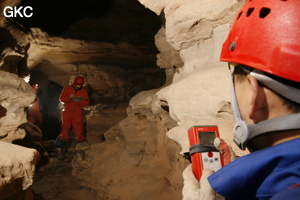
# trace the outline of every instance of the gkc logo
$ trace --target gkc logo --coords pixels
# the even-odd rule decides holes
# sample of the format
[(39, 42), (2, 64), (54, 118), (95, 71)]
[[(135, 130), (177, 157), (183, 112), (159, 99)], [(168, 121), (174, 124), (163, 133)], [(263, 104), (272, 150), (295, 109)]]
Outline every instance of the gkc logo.
[(16, 7), (6, 6), (3, 11), (4, 16), (7, 17), (23, 17), (30, 18), (33, 14), (33, 8), (30, 6), (22, 7), (24, 6)]

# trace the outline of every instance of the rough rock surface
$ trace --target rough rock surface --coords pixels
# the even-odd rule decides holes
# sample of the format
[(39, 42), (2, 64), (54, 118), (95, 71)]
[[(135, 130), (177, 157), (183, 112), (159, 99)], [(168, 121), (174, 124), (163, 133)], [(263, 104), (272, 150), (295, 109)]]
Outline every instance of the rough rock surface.
[[(12, 54), (2, 56), (2, 63), (1, 67), (6, 66), (7, 70), (3, 71), (0, 70), (0, 130), (0, 144), (1, 148), (0, 165), (1, 172), (0, 185), (0, 199), (32, 199), (31, 186), (33, 182), (35, 171), (39, 161), (43, 160), (46, 164), (48, 156), (45, 150), (41, 144), (41, 139), (42, 135), (39, 129), (35, 126), (27, 123), (27, 120), (25, 111), (35, 99), (35, 95), (30, 86), (21, 78), (14, 73), (10, 73), (11, 69), (15, 67), (13, 64), (18, 63), (13, 61), (20, 59), (12, 59), (9, 63), (6, 58), (11, 56)], [(20, 144), (21, 146), (12, 144), (13, 142)], [(31, 147), (29, 148), (25, 148), (20, 146)], [(17, 57), (21, 57), (18, 54)]]
[[(221, 137), (231, 143), (236, 154), (240, 156), (249, 153), (240, 151), (237, 146), (233, 144), (232, 135), (233, 120), (230, 106), (229, 89), (229, 75), (227, 70), (226, 63), (219, 62), (219, 57), (222, 44), (226, 37), (234, 17), (244, 1), (230, 0), (222, 1), (218, 0), (198, 1), (184, 1), (179, 0), (171, 1), (138, 0), (146, 7), (150, 9), (157, 14), (163, 14), (165, 18), (164, 24), (166, 39), (173, 49), (178, 52), (183, 63), (183, 67), (177, 67), (171, 82), (169, 85), (163, 88), (156, 93), (151, 107), (154, 112), (159, 110), (159, 105), (168, 109), (169, 115), (178, 125), (167, 132), (168, 137), (180, 144), (181, 148), (181, 154), (188, 152), (189, 142), (188, 143), (187, 131), (191, 126), (198, 125), (218, 125)], [(162, 62), (158, 56), (159, 63), (167, 63), (170, 61)], [(171, 49), (168, 44), (165, 49)], [(159, 46), (161, 52), (163, 48)], [(169, 51), (172, 58), (172, 52)]]
[[(138, 0), (144, 5), (162, 18), (162, 26), (155, 37), (155, 43), (159, 51), (156, 64), (162, 69), (151, 70), (147, 66), (155, 64), (155, 53), (144, 46), (135, 45), (127, 40), (121, 42), (89, 41), (68, 37), (76, 27), (83, 27), (84, 21), (77, 21), (64, 33), (66, 37), (52, 36), (37, 28), (24, 29), (12, 22), (3, 20), (2, 12), (0, 16), (1, 26), (6, 30), (0, 29), (6, 39), (2, 41), (0, 49), (4, 53), (0, 69), (5, 71), (1, 77), (7, 86), (0, 90), (0, 123), (11, 123), (13, 128), (8, 130), (1, 124), (0, 129), (5, 129), (1, 137), (10, 142), (16, 139), (25, 137), (25, 131), (19, 128), (20, 124), (25, 123), (24, 107), (28, 106), (35, 99), (29, 85), (17, 80), (28, 75), (25, 66), (33, 70), (38, 70), (43, 77), (64, 86), (68, 84), (73, 77), (79, 74), (86, 75), (92, 97), (98, 106), (85, 109), (88, 140), (91, 144), (90, 150), (75, 152), (72, 162), (73, 174), (79, 184), (94, 191), (98, 199), (181, 199), (182, 179), (182, 172), (189, 163), (181, 154), (188, 151), (187, 129), (194, 125), (218, 125), (222, 137), (231, 142), (232, 138), (231, 132), (233, 123), (229, 100), (229, 91), (228, 74), (225, 63), (219, 63), (220, 50), (236, 12), (244, 0), (206, 0), (202, 1), (184, 0)], [(102, 111), (109, 102), (116, 106), (130, 99), (127, 111), (112, 111), (119, 116), (113, 117)], [(18, 5), (21, 1), (5, 0), (0, 3), (1, 10), (6, 4)], [(163, 69), (166, 75), (165, 82), (160, 80)], [(149, 74), (146, 78), (139, 79), (139, 74)], [(96, 127), (102, 121), (106, 121), (102, 128)], [(38, 157), (27, 154), (33, 161)], [(234, 148), (238, 155), (245, 154)], [(53, 192), (49, 197), (58, 199)], [(40, 187), (35, 187), (39, 191), (46, 192)], [(58, 174), (54, 180), (61, 180)], [(22, 97), (22, 101), (12, 101)], [(64, 184), (69, 185), (66, 178)], [(30, 178), (35, 174), (31, 171)], [(38, 155), (33, 150), (32, 155)], [(125, 68), (120, 63), (125, 64)]]
[[(151, 112), (150, 105), (153, 100), (153, 96), (157, 90), (151, 90), (139, 94), (132, 98), (127, 109), (128, 117), (116, 125), (112, 127), (104, 134), (105, 142), (97, 143), (92, 144), (92, 148), (83, 152), (76, 152), (72, 162), (73, 170), (73, 175), (81, 185), (97, 191), (97, 198), (102, 199), (108, 198), (111, 199), (172, 199), (181, 196), (182, 181), (181, 172), (186, 161), (176, 152), (180, 151), (179, 146), (173, 141), (166, 136), (167, 127), (161, 121), (160, 117)], [(87, 122), (92, 119), (92, 113)], [(170, 127), (172, 123), (166, 123)]]
[(0, 138), (2, 141), (11, 142), (15, 140), (25, 138), (25, 129), (18, 127), (22, 124), (27, 122), (26, 114), (23, 110), (27, 107), (33, 102), (35, 98), (35, 94), (33, 93), (31, 88), (25, 81), (14, 74), (2, 71), (0, 71), (0, 77), (1, 75), (0, 84), (0, 102), (2, 109), (5, 113), (0, 119), (0, 127), (1, 133)]
[[(156, 1), (140, 1), (147, 6), (157, 4), (155, 12), (158, 14), (164, 11), (165, 21), (165, 26), (160, 29), (156, 37), (156, 44), (160, 52), (157, 63), (161, 68), (166, 70), (167, 78), (166, 84), (159, 89), (145, 91), (138, 94), (131, 99), (127, 111), (128, 117), (110, 129), (104, 134), (105, 142), (93, 143), (90, 149), (83, 152), (77, 152), (72, 160), (73, 174), (81, 185), (97, 191), (97, 198), (122, 199), (181, 199), (182, 179), (182, 172), (189, 163), (183, 158), (182, 154), (188, 151), (187, 129), (194, 125), (218, 125), (222, 137), (231, 142), (233, 120), (230, 107), (227, 65), (219, 62), (219, 55), (222, 43), (225, 39), (236, 10), (241, 6), (242, 1), (227, 1), (222, 3), (216, 0), (199, 2), (189, 1)], [(232, 145), (238, 155), (246, 154)]]
[[(137, 47), (125, 42), (121, 42), (116, 44), (105, 42), (95, 42), (70, 39), (66, 39), (50, 36), (38, 29), (31, 29), (32, 32), (29, 38), (31, 45), (28, 51), (28, 65), (31, 70), (38, 72), (39, 76), (46, 78), (61, 86), (65, 86), (71, 83), (76, 75), (83, 75), (86, 79), (87, 88), (91, 96), (93, 104), (104, 103), (119, 103), (128, 102), (131, 97), (141, 91), (153, 88), (158, 88), (164, 83), (165, 73), (158, 68), (154, 68), (155, 54), (150, 50), (145, 47)], [(35, 76), (34, 78), (37, 83), (41, 84), (41, 89), (46, 90), (42, 84), (42, 80)], [(155, 82), (150, 78), (153, 76), (157, 77)]]
[[(182, 67), (177, 68), (172, 81), (172, 84), (158, 91), (155, 96), (156, 105), (162, 102), (169, 107), (169, 113), (171, 118), (176, 121), (178, 125), (167, 133), (169, 137), (181, 144), (182, 152), (187, 152), (188, 144), (187, 134), (181, 134), (193, 125), (218, 125), (220, 130), (221, 136), (231, 142), (232, 138), (231, 130), (233, 122), (230, 105), (229, 86), (229, 75), (226, 67), (226, 63), (220, 63), (219, 57), (222, 44), (226, 37), (230, 26), (237, 11), (244, 1), (231, 0), (223, 1), (216, 0), (212, 1), (170, 1), (160, 1), (140, 0), (140, 2), (157, 14), (163, 13), (165, 17), (165, 23), (166, 41), (173, 47), (174, 51), (178, 51), (181, 58), (184, 63)], [(235, 148), (239, 155), (244, 153)], [(168, 44), (166, 48), (169, 48)]]
[[(41, 139), (42, 135), (39, 129), (35, 126), (27, 123), (26, 110), (34, 101), (36, 97), (29, 84), (25, 82), (23, 78), (29, 74), (29, 70), (26, 64), (26, 54), (25, 49), (19, 42), (24, 40), (21, 37), (18, 41), (8, 29), (3, 28), (4, 24), (3, 15), (2, 11), (0, 17), (1, 24), (0, 31), (1, 35), (0, 46), (1, 55), (0, 62), (0, 130), (0, 146), (1, 150), (0, 161), (0, 199), (32, 199), (32, 185), (37, 165), (42, 160), (46, 162), (48, 156), (45, 150), (41, 144)], [(17, 5), (20, 1), (1, 1), (0, 5), (1, 12), (7, 3), (11, 5)], [(19, 145), (11, 144), (18, 143)], [(25, 146), (30, 148), (20, 147)]]
[(39, 154), (36, 150), (22, 147), (18, 145), (14, 145), (9, 143), (0, 141), (0, 146), (1, 150), (0, 159), (1, 166), (0, 167), (0, 199), (23, 199), (27, 200), (32, 199), (31, 186), (33, 183), (34, 176), (36, 168), (36, 164), (38, 163), (39, 158)]

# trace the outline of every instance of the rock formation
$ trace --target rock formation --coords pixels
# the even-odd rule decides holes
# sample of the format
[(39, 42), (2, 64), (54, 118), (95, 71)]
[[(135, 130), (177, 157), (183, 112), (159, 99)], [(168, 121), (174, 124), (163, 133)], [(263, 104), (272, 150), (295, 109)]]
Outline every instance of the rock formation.
[[(31, 126), (23, 127), (26, 120), (24, 109), (34, 101), (35, 96), (30, 87), (22, 78), (30, 77), (30, 84), (38, 83), (43, 91), (43, 99), (48, 102), (47, 115), (59, 121), (59, 110), (56, 102), (50, 107), (49, 100), (51, 95), (57, 98), (58, 90), (53, 91), (53, 87), (59, 88), (69, 84), (76, 75), (83, 74), (87, 81), (87, 88), (91, 96), (92, 104), (84, 109), (87, 140), (92, 144), (89, 150), (76, 152), (72, 162), (73, 169), (72, 173), (80, 185), (97, 191), (97, 199), (182, 199), (181, 191), (183, 186), (182, 172), (190, 162), (183, 156), (188, 149), (187, 129), (194, 125), (218, 125), (221, 137), (231, 142), (233, 120), (230, 107), (228, 71), (225, 63), (219, 61), (220, 49), (235, 15), (244, 0), (206, 0), (202, 1), (184, 0), (145, 0), (125, 1), (119, 0), (102, 2), (90, 0), (86, 1), (70, 1), (80, 12), (65, 8), (70, 5), (58, 0), (49, 2), (48, 7), (40, 6), (39, 0), (32, 1), (35, 14), (32, 19), (8, 19), (0, 14), (0, 50), (1, 54), (0, 67), (0, 135), (0, 145), (13, 155), (23, 150), (24, 159), (17, 156), (8, 163), (9, 167), (0, 164), (1, 172), (1, 176), (12, 180), (18, 177), (18, 182), (1, 181), (0, 192), (17, 184), (18, 191), (10, 190), (17, 200), (25, 197), (30, 200), (30, 186), (34, 177), (35, 167), (45, 154), (35, 143), (30, 145), (34, 150), (14, 145), (24, 139), (27, 131), (34, 132), (31, 137), (40, 142), (42, 133), (49, 130), (49, 126), (40, 132)], [(1, 12), (5, 6), (29, 5), (29, 1), (5, 0), (0, 3)], [(245, 154), (232, 145), (238, 155)], [(60, 133), (56, 130), (51, 133), (54, 138)], [(56, 12), (49, 13), (48, 9), (52, 11), (55, 6)], [(0, 162), (8, 158), (2, 155)]]
[[(35, 99), (35, 95), (29, 85), (22, 78), (18, 77), (19, 72), (19, 68), (15, 66), (22, 66), (23, 70), (25, 65), (22, 65), (23, 56), (14, 50), (6, 46), (2, 52), (0, 76), (1, 76), (0, 85), (0, 128), (1, 132), (0, 139), (1, 152), (0, 161), (1, 165), (0, 166), (0, 199), (32, 199), (31, 186), (32, 185), (36, 167), (41, 158), (41, 154), (37, 150), (21, 147), (24, 146), (24, 142), (20, 142), (21, 146), (12, 144), (15, 141), (22, 140), (30, 135), (36, 135), (30, 139), (25, 146), (31, 147), (35, 142), (40, 142), (42, 136), (40, 130), (33, 125), (28, 125), (25, 111)], [(45, 153), (46, 153), (40, 143), (35, 146)], [(42, 155), (43, 158), (48, 155)]]
[(0, 159), (1, 163), (0, 172), (1, 176), (0, 177), (0, 199), (25, 199), (27, 200), (32, 199), (31, 187), (33, 183), (33, 180), (36, 168), (37, 162), (38, 164), (39, 154), (36, 150), (22, 147), (18, 145), (14, 145), (9, 143), (0, 141), (1, 152)]
[[(167, 42), (166, 49), (172, 47), (180, 56), (183, 66), (177, 66), (172, 81), (169, 86), (163, 88), (156, 93), (154, 98), (156, 103), (162, 102), (168, 106), (170, 117), (177, 122), (178, 125), (167, 133), (169, 137), (181, 144), (182, 152), (188, 151), (187, 135), (182, 133), (186, 131), (191, 125), (209, 125), (213, 124), (218, 125), (222, 136), (232, 142), (231, 130), (232, 118), (230, 104), (227, 64), (219, 62), (219, 56), (222, 44), (226, 37), (230, 26), (237, 11), (244, 1), (229, 0), (221, 2), (217, 0), (213, 1), (185, 1), (184, 3), (180, 1), (157, 1), (139, 0), (143, 5), (159, 15), (164, 15), (165, 19), (164, 28)], [(236, 147), (235, 151), (240, 151)]]
[[(183, 159), (183, 154), (188, 151), (187, 129), (194, 125), (218, 125), (222, 137), (232, 143), (232, 128), (233, 122), (230, 105), (228, 71), (225, 63), (219, 62), (219, 55), (222, 43), (226, 36), (236, 11), (241, 5), (241, 1), (229, 1), (220, 3), (219, 1), (207, 1), (203, 2), (187, 1), (183, 3), (179, 1), (166, 2), (160, 1), (139, 1), (151, 9), (157, 14), (163, 13), (165, 20), (165, 24), (158, 32), (156, 36), (156, 44), (161, 53), (157, 55), (157, 65), (166, 70), (167, 78), (166, 84), (159, 89), (142, 92), (132, 98), (127, 109), (128, 117), (105, 133), (106, 142), (95, 146), (86, 152), (86, 159), (93, 161), (88, 163), (80, 157), (74, 160), (74, 169), (86, 168), (81, 172), (75, 169), (75, 173), (80, 177), (80, 182), (89, 187), (101, 185), (101, 188), (92, 187), (98, 191), (98, 197), (103, 198), (108, 196), (117, 199), (141, 198), (150, 199), (181, 199), (182, 178), (178, 175), (189, 163)], [(122, 173), (117, 169), (111, 173), (106, 167), (113, 166), (127, 166), (126, 173)], [(157, 187), (162, 187), (169, 193), (162, 192), (158, 194), (153, 192), (153, 188), (148, 186), (157, 181)], [(159, 179), (151, 179), (146, 176), (150, 172), (152, 177), (156, 174), (163, 177), (170, 184), (166, 185)], [(155, 145), (151, 144), (151, 137), (163, 137), (167, 144), (160, 144), (160, 139), (156, 139)], [(165, 135), (180, 144), (181, 148), (176, 147), (176, 154), (172, 150), (174, 145)], [(153, 151), (169, 159), (158, 160)], [(234, 149), (238, 155), (245, 155), (233, 144)], [(120, 193), (122, 187), (134, 192), (128, 193), (124, 192)], [(139, 179), (139, 176), (149, 178), (146, 183)], [(99, 163), (102, 167), (98, 168), (90, 163)], [(156, 162), (160, 163), (160, 168), (155, 168)], [(100, 174), (92, 178), (93, 173)], [(133, 179), (139, 187), (133, 185)], [(156, 131), (158, 126), (161, 131)], [(176, 157), (170, 160), (170, 156)], [(156, 187), (155, 191), (161, 191)], [(174, 174), (176, 178), (169, 174)], [(93, 155), (98, 152), (97, 156)]]

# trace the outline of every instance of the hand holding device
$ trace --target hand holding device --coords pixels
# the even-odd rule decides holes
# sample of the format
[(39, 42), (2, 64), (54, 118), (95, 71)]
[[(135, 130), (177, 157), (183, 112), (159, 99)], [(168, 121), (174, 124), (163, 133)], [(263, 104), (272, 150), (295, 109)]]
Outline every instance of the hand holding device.
[(232, 148), (229, 143), (228, 143), (224, 140), (222, 138), (217, 137), (214, 141), (214, 145), (218, 150), (220, 152), (223, 159), (223, 162), (224, 166), (228, 164), (234, 160), (235, 160), (237, 156), (236, 155), (232, 149)]
[[(192, 164), (187, 167), (183, 172), (184, 185), (182, 190), (183, 200), (197, 200), (201, 199), (210, 200), (224, 200), (224, 198), (214, 192), (209, 183), (207, 179), (212, 174), (217, 170), (217, 166), (224, 166), (234, 160), (236, 157), (230, 145), (226, 141), (219, 137), (218, 126), (202, 126), (198, 130), (196, 125), (195, 127), (190, 128), (188, 132), (191, 146), (193, 146), (191, 155)], [(204, 155), (213, 155), (211, 158), (213, 158), (215, 153), (219, 153), (220, 157), (219, 162), (213, 163), (212, 166), (205, 164), (203, 166), (203, 158), (208, 158)], [(217, 151), (211, 154), (210, 151), (206, 152), (205, 150), (212, 150)], [(204, 157), (200, 157), (203, 153)], [(215, 170), (209, 169), (210, 167)]]
[(70, 96), (71, 100), (75, 102), (79, 102), (81, 100), (88, 100), (88, 99), (83, 97), (77, 96), (74, 95), (76, 94), (71, 94)]
[(75, 102), (78, 102), (80, 99), (76, 96), (74, 95), (76, 94), (71, 94), (70, 97), (71, 100)]
[(207, 179), (210, 175), (214, 173), (212, 170), (206, 169), (202, 171), (202, 175), (200, 181), (197, 180), (192, 170), (192, 165), (189, 165), (183, 172), (184, 185), (182, 190), (183, 200), (197, 200), (201, 199), (206, 200), (218, 200), (223, 199), (215, 193), (211, 187)]
[(225, 165), (222, 157), (218, 149), (214, 146), (214, 142), (215, 138), (219, 137), (218, 127), (214, 125), (212, 126), (193, 126), (188, 130), (188, 134), (190, 146), (190, 153), (192, 164), (192, 168), (195, 175), (198, 181), (200, 180), (202, 173), (203, 169), (209, 169), (215, 172)]

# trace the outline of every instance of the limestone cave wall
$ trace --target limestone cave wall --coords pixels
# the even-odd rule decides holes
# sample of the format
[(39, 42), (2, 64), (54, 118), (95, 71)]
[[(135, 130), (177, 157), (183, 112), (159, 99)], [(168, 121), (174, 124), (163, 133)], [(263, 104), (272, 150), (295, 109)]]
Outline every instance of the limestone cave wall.
[[(57, 99), (61, 88), (71, 83), (75, 75), (84, 75), (92, 104), (84, 109), (87, 140), (92, 145), (88, 151), (76, 153), (72, 161), (72, 174), (81, 186), (94, 190), (98, 199), (181, 199), (182, 179), (182, 172), (190, 162), (182, 156), (188, 149), (187, 129), (194, 125), (218, 125), (221, 137), (232, 142), (231, 132), (233, 123), (229, 100), (229, 80), (226, 64), (219, 61), (220, 49), (234, 17), (244, 0), (206, 0), (202, 1), (184, 0), (141, 0), (127, 1), (119, 0), (107, 1), (87, 0), (51, 1), (42, 3), (38, 0), (2, 0), (0, 4), (0, 11), (6, 6), (32, 6), (34, 13), (33, 18), (7, 18), (0, 12), (0, 50), (1, 54), (0, 67), (1, 78), (0, 87), (0, 130), (0, 145), (13, 155), (23, 150), (15, 147), (17, 143), (27, 147), (24, 160), (16, 156), (14, 162), (9, 163), (10, 167), (0, 166), (2, 174), (9, 172), (20, 162), (27, 169), (19, 168), (19, 174), (8, 173), (8, 176), (0, 176), (0, 191), (12, 191), (11, 195), (17, 199), (32, 199), (31, 186), (39, 162), (48, 156), (40, 145), (45, 138), (52, 139), (59, 135), (60, 112)], [(29, 85), (38, 83), (42, 92), (42, 98), (47, 104), (48, 125), (40, 129), (27, 123), (24, 110), (36, 99)], [(34, 143), (28, 146), (19, 141), (26, 139), (26, 135), (33, 135)], [(237, 154), (245, 154), (232, 145)], [(4, 155), (0, 155), (0, 160), (7, 159)], [(13, 182), (17, 176), (21, 182)], [(19, 186), (17, 190), (12, 189), (15, 185)], [(58, 129), (52, 129), (55, 123)], [(28, 84), (22, 79), (27, 79)]]
[[(127, 109), (128, 117), (105, 133), (108, 142), (95, 145), (97, 149), (86, 152), (86, 156), (92, 160), (89, 164), (80, 159), (73, 163), (75, 172), (84, 184), (99, 191), (98, 196), (102, 198), (107, 196), (117, 199), (142, 198), (147, 199), (181, 199), (182, 178), (181, 173), (189, 163), (182, 155), (188, 151), (187, 129), (194, 125), (218, 125), (222, 137), (232, 143), (232, 127), (233, 123), (230, 105), (227, 64), (219, 61), (220, 50), (236, 11), (242, 5), (243, 1), (233, 1), (219, 2), (221, 1), (203, 1), (199, 2), (191, 1), (140, 1), (146, 7), (163, 17), (162, 26), (155, 36), (155, 43), (160, 52), (157, 56), (157, 65), (166, 71), (166, 83), (162, 88), (142, 92), (132, 98)], [(99, 168), (90, 163), (100, 163), (107, 160), (107, 166), (124, 166), (128, 174), (124, 174), (117, 169), (111, 173), (104, 165)], [(155, 139), (155, 144), (151, 143), (151, 137), (163, 137), (166, 142), (160, 143), (160, 139)], [(237, 155), (242, 155), (248, 152), (241, 152), (233, 143), (232, 145)], [(115, 146), (114, 152), (107, 152), (107, 145)], [(98, 176), (92, 177), (96, 169), (100, 169)], [(156, 126), (163, 128), (160, 134)], [(150, 183), (155, 183), (155, 187), (148, 187)], [(103, 190), (94, 187), (100, 185)], [(152, 177), (157, 172), (158, 177)], [(124, 191), (134, 191), (129, 194)], [(80, 172), (79, 168), (86, 168)], [(134, 185), (131, 181), (139, 184)], [(96, 152), (100, 153), (95, 156)]]

